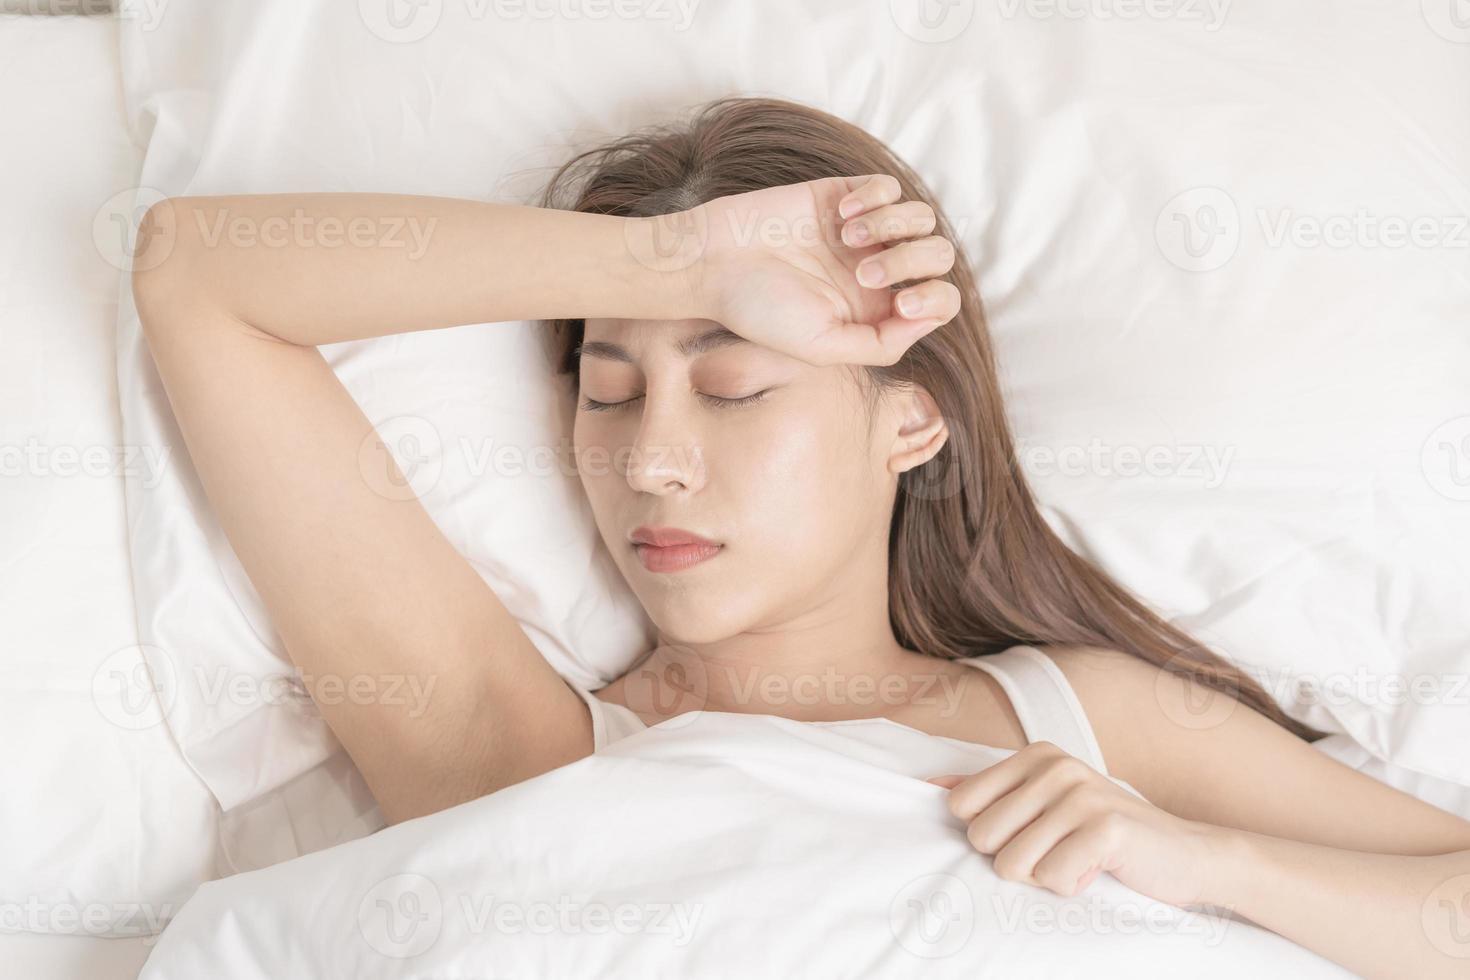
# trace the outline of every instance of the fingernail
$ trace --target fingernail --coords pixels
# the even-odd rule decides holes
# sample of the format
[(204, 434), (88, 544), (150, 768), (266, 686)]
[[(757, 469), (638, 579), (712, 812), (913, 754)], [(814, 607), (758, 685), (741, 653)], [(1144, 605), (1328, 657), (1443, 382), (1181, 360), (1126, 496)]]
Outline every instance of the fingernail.
[(922, 311), (923, 303), (919, 297), (910, 293), (905, 293), (899, 297), (897, 304), (901, 313), (908, 317), (913, 317)]
[(870, 239), (870, 234), (869, 229), (864, 225), (850, 225), (846, 227), (847, 237), (851, 245), (861, 245)]
[(860, 211), (862, 207), (861, 202), (855, 199), (848, 199), (839, 204), (839, 214), (844, 219), (852, 217)]
[(883, 278), (883, 272), (880, 264), (875, 261), (869, 260), (860, 264), (857, 270), (857, 277), (860, 283), (869, 286), (875, 286), (881, 283)]

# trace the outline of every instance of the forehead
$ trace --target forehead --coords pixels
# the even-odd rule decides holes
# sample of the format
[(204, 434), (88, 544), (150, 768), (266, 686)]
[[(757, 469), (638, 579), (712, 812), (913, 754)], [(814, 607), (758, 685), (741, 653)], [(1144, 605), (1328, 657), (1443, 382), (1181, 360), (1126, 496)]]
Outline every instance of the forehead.
[(583, 336), (578, 348), (579, 358), (631, 363), (638, 359), (641, 352), (656, 344), (667, 345), (679, 357), (689, 359), (714, 351), (734, 347), (754, 349), (758, 347), (714, 321), (693, 319), (672, 321), (660, 320), (625, 320), (602, 318), (590, 318), (585, 321)]

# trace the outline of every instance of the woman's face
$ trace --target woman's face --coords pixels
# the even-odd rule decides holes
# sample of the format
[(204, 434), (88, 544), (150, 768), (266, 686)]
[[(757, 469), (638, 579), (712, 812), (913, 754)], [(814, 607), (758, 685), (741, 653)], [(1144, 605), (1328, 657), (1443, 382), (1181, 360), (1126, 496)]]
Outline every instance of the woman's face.
[[(675, 642), (710, 642), (797, 616), (856, 564), (885, 557), (898, 474), (889, 471), (897, 427), (883, 398), (874, 405), (872, 427), (855, 366), (817, 367), (740, 339), (713, 322), (587, 319), (580, 360), (580, 388), (574, 432), (579, 471), (601, 534), (624, 576), (665, 638)], [(675, 568), (690, 552), (639, 549), (629, 538), (639, 527), (681, 529), (721, 546), (709, 558)]]

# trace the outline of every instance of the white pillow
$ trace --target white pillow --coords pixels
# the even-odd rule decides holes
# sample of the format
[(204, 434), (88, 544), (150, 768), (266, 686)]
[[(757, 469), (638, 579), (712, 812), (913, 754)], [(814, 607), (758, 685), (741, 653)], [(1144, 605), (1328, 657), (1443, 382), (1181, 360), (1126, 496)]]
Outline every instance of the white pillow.
[[(1352, 736), (1379, 757), (1443, 778), (1470, 781), (1461, 746), (1470, 742), (1470, 713), (1454, 680), (1470, 674), (1465, 605), (1470, 508), (1459, 474), (1468, 464), (1463, 315), (1470, 293), (1454, 216), (1464, 214), (1470, 127), (1456, 96), (1470, 81), (1464, 50), (1419, 11), (1357, 7), (1324, 22), (1320, 11), (1253, 2), (1151, 6), (1134, 17), (1040, 4), (952, 5), (923, 20), (916, 0), (856, 7), (833, 0), (761, 5), (620, 4), (596, 6), (438, 2), (412, 5), (175, 0), (148, 30), (138, 0), (124, 8), (127, 103), (141, 132), (152, 132), (142, 183), (156, 194), (372, 189), (531, 201), (553, 164), (578, 147), (669, 117), (674, 109), (735, 92), (778, 95), (822, 106), (880, 135), (927, 177), (975, 258), (1023, 457), (1050, 520), (1076, 547), (1181, 625), (1255, 673), (1298, 719)], [(412, 415), (439, 437), (445, 465), (424, 499), (432, 515), (512, 608), (556, 668), (583, 682), (616, 675), (653, 635), (602, 551), (574, 478), (483, 479), (450, 452), (460, 436), (530, 446), (564, 435), (564, 408), (524, 325), (488, 325), (338, 346), (327, 355), (377, 424)], [(280, 648), (179, 454), (178, 480), (131, 499), (139, 602), (148, 637), (189, 663), (250, 675), (284, 671)], [(241, 708), (186, 698), (170, 721), (187, 754), (226, 807), (254, 798), (326, 757), (333, 745), (309, 706)], [(123, 408), (130, 440), (178, 444), (126, 303), (119, 368), (139, 381)], [(1350, 248), (1309, 244), (1313, 226), (1335, 230), (1360, 209), (1400, 221), (1427, 218), (1429, 246), (1391, 246), (1378, 229)], [(1433, 688), (1407, 704), (1381, 690), (1397, 678)], [(1360, 675), (1378, 691), (1337, 691)]]

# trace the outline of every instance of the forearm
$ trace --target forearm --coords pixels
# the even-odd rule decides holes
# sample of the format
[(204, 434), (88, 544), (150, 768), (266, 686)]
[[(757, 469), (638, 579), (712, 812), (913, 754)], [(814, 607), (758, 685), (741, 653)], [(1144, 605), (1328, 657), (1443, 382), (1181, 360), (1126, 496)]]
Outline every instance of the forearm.
[(140, 228), (135, 277), (163, 278), (167, 287), (153, 292), (204, 300), (256, 328), (288, 342), (309, 346), (472, 323), (574, 316), (674, 319), (701, 315), (689, 284), (688, 263), (674, 262), (672, 271), (656, 270), (653, 221), (442, 197), (354, 193), (308, 193), (172, 198), (153, 206)]
[(1391, 855), (1339, 849), (1220, 827), (1224, 859), (1204, 901), (1227, 908), (1368, 978), (1461, 978), (1470, 973), (1470, 851), (1428, 856)]

